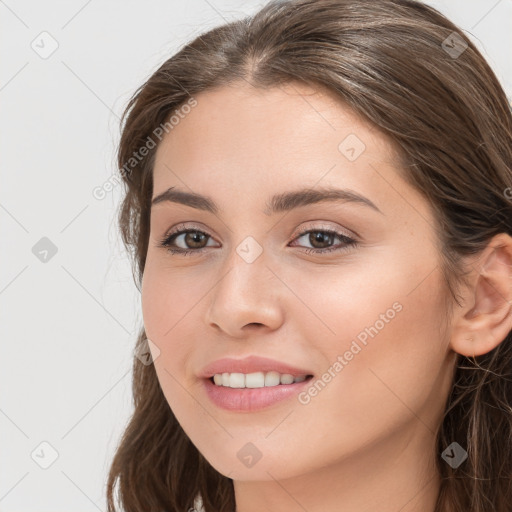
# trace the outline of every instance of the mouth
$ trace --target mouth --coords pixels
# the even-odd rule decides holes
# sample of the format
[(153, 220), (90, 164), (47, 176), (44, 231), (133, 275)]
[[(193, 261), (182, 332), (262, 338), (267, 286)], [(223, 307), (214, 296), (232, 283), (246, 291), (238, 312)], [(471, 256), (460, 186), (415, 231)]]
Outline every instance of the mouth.
[(278, 359), (274, 359), (253, 355), (241, 359), (229, 357), (219, 359), (205, 366), (198, 374), (204, 384), (203, 389), (206, 395), (215, 406), (232, 412), (251, 413), (273, 406), (277, 407), (289, 400), (309, 386), (314, 374), (306, 367), (293, 365)]
[(297, 375), (295, 376), (291, 374), (281, 373), (274, 371), (265, 372), (241, 373), (237, 372), (229, 373), (227, 372), (215, 374), (208, 379), (212, 384), (218, 387), (226, 387), (234, 389), (242, 389), (246, 388), (255, 389), (269, 387), (274, 387), (293, 384), (303, 382), (312, 379), (313, 375), (309, 374)]
[(312, 374), (306, 374), (294, 376), (290, 374), (281, 374), (273, 371), (269, 372), (255, 372), (251, 374), (233, 373), (216, 374), (211, 377), (203, 378), (205, 394), (215, 406), (228, 411), (238, 413), (254, 413), (272, 406), (277, 407), (296, 397), (308, 386), (313, 378)]

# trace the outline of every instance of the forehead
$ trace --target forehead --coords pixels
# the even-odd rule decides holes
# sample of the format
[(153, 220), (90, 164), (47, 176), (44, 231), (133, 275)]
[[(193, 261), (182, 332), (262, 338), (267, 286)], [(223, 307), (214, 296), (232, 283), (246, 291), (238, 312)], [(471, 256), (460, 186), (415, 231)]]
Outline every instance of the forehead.
[[(340, 137), (346, 130), (351, 130), (366, 138), (370, 136), (376, 138), (370, 145), (379, 147), (370, 149), (390, 150), (390, 141), (371, 124), (356, 113), (339, 97), (329, 90), (300, 83), (290, 83), (267, 89), (256, 88), (243, 81), (199, 93), (194, 97), (197, 103), (187, 114), (180, 115), (180, 120), (164, 139), (175, 139), (176, 145), (192, 134), (196, 137), (206, 137), (213, 142), (223, 142), (226, 135), (232, 140), (245, 141), (247, 146), (253, 140), (274, 140), (276, 144), (285, 141), (291, 145), (291, 137), (297, 137), (297, 142), (307, 142), (308, 138), (337, 132)], [(173, 140), (168, 140), (169, 144), (173, 145)]]
[(397, 156), (390, 140), (370, 123), (359, 116), (329, 90), (300, 83), (291, 83), (268, 89), (257, 89), (243, 81), (199, 93), (195, 97), (196, 103), (164, 137), (157, 150), (154, 173), (155, 183), (172, 180), (168, 167), (179, 173), (186, 173), (203, 180), (210, 176), (220, 177), (234, 171), (241, 178), (245, 173), (254, 180), (271, 178), (274, 183), (282, 177), (288, 180), (294, 177), (303, 182), (304, 177), (317, 178), (335, 164), (337, 173), (349, 170), (355, 171), (371, 162), (397, 164)]

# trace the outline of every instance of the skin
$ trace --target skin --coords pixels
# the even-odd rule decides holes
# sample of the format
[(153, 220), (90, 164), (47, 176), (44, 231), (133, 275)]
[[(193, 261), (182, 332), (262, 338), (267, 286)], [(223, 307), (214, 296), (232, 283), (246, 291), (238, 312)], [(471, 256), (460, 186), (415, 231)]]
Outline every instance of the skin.
[[(187, 435), (215, 469), (233, 480), (238, 512), (269, 510), (324, 512), (402, 511), (433, 511), (439, 487), (435, 438), (451, 385), (456, 353), (483, 354), (501, 342), (512, 327), (509, 302), (512, 242), (505, 234), (497, 240), (504, 248), (497, 250), (495, 243), (472, 261), (472, 286), (463, 292), (464, 304), (444, 324), (446, 289), (440, 270), (440, 256), (435, 244), (435, 224), (429, 203), (399, 176), (397, 160), (389, 140), (327, 92), (297, 83), (262, 91), (242, 82), (196, 95), (198, 104), (163, 139), (156, 154), (153, 198), (171, 186), (211, 197), (220, 207), (217, 214), (166, 201), (152, 208), (150, 238), (142, 289), (142, 310), (147, 337), (152, 341), (155, 368), (166, 399)], [(306, 368), (318, 379), (344, 354), (362, 331), (372, 325), (397, 303), (402, 307), (366, 344), (307, 405), (293, 397), (259, 412), (244, 413), (221, 410), (207, 398), (197, 373), (208, 363), (227, 356), (238, 358), (256, 354)], [(328, 186), (350, 189), (370, 199), (382, 213), (361, 204), (338, 201), (323, 202), (268, 216), (263, 213), (267, 200), (275, 193)], [(174, 244), (180, 248), (208, 247), (201, 253), (189, 255), (171, 254), (158, 244), (165, 234), (182, 222), (209, 235), (200, 244), (181, 235)], [(305, 254), (305, 248), (345, 247), (338, 237), (318, 243), (297, 231), (303, 227), (319, 230), (332, 229), (357, 239), (359, 245), (323, 254)], [(367, 148), (352, 162), (337, 147), (350, 134), (355, 134)], [(254, 262), (248, 264), (235, 250), (250, 235), (264, 250)], [(261, 453), (260, 461), (247, 468), (236, 455), (250, 441)], [(490, 277), (484, 281), (481, 270), (484, 266)]]

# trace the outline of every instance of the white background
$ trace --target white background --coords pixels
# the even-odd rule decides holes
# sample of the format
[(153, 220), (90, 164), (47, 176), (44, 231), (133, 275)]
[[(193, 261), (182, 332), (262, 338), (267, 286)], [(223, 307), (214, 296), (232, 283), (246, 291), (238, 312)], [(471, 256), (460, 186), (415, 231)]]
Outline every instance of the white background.
[[(136, 333), (142, 323), (140, 300), (118, 232), (115, 218), (121, 186), (98, 201), (91, 192), (115, 174), (114, 150), (119, 136), (118, 119), (130, 95), (166, 59), (193, 37), (221, 23), (253, 13), (265, 2), (216, 0), (88, 1), (30, 1), (0, 0), (0, 47), (1, 157), (0, 220), (1, 224), (0, 309), (1, 314), (0, 403), (0, 512), (105, 511), (105, 483), (110, 460), (131, 410), (131, 365)], [(484, 54), (502, 82), (508, 96), (512, 98), (512, 0), (447, 0), (430, 2), (463, 28)], [(59, 43), (56, 51), (44, 60), (30, 45), (45, 30)], [(57, 253), (46, 262), (40, 261), (31, 250), (45, 236), (57, 247)], [(52, 449), (40, 443), (48, 442), (59, 455), (53, 464), (45, 470), (34, 461), (50, 462)]]

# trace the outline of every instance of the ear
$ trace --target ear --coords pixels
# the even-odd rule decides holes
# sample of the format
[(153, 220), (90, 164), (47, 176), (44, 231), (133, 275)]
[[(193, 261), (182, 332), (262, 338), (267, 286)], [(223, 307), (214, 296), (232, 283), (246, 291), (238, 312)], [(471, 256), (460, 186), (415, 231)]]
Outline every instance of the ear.
[(471, 285), (464, 293), (464, 305), (461, 311), (454, 317), (452, 325), (451, 347), (455, 352), (468, 357), (485, 354), (500, 344), (512, 330), (512, 237), (505, 233), (500, 233), (493, 238), (482, 252), (478, 254), (475, 261), (470, 264), (471, 272)]

